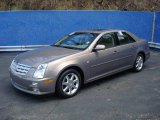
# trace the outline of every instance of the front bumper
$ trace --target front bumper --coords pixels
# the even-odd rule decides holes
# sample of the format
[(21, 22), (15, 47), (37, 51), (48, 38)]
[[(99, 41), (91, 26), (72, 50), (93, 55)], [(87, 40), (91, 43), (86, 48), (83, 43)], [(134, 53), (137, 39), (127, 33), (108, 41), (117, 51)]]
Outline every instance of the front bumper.
[[(24, 92), (36, 95), (42, 95), (52, 93), (56, 92), (55, 91), (55, 81), (47, 78), (35, 80), (34, 78), (27, 78), (20, 76), (18, 76), (14, 74), (10, 71), (11, 82), (14, 87), (19, 90)], [(52, 81), (49, 83), (44, 82), (46, 81), (48, 80)]]

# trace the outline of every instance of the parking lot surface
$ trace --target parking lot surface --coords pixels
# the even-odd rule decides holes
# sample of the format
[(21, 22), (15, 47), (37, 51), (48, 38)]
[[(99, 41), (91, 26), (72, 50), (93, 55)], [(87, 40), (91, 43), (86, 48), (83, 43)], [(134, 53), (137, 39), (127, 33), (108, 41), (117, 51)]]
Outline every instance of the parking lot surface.
[(132, 72), (132, 70), (125, 71), (115, 75), (101, 79), (83, 86), (82, 90), (75, 97), (67, 99), (61, 99), (53, 94), (41, 96), (35, 96), (28, 94), (24, 93), (14, 89), (11, 84), (8, 70), (11, 62), (14, 57), (19, 53), (15, 52), (10, 53), (6, 52), (4, 53), (0, 53), (0, 120), (160, 120), (160, 52), (151, 51), (151, 56), (149, 60), (145, 64), (144, 68), (141, 72), (137, 73)]

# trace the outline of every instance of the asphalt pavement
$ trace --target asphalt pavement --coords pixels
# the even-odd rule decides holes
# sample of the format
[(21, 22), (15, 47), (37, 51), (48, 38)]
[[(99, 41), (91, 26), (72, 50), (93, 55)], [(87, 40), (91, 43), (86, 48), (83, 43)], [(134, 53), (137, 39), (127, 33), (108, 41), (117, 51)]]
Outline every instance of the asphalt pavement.
[(72, 98), (66, 99), (61, 99), (53, 94), (40, 96), (36, 96), (24, 93), (17, 90), (13, 88), (11, 84), (8, 70), (11, 62), (14, 57), (19, 53), (17, 52), (1, 52), (0, 55), (0, 120), (160, 120), (160, 52), (151, 51), (151, 56), (149, 60), (145, 64), (144, 68), (141, 72), (137, 73), (132, 72), (132, 70), (128, 70), (96, 81), (88, 84), (84, 86), (78, 94)]

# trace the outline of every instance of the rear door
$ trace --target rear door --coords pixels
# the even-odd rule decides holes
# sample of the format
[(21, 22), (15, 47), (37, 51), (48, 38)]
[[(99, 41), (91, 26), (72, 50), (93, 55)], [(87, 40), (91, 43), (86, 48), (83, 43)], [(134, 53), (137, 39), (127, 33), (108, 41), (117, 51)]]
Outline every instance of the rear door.
[(135, 56), (136, 55), (137, 47), (138, 47), (136, 42), (130, 35), (125, 32), (122, 32), (120, 31), (116, 33), (117, 39), (118, 41), (117, 42), (118, 46), (116, 48), (117, 54), (119, 59), (118, 64), (119, 62), (118, 68), (132, 67), (131, 66), (133, 65)]

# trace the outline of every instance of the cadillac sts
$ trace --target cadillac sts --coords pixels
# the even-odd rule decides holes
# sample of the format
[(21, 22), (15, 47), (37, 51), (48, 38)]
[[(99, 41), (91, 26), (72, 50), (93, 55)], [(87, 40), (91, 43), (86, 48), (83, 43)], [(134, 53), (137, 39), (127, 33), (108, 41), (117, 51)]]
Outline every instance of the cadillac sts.
[(13, 60), (10, 67), (10, 72), (11, 82), (14, 87), (24, 92), (31, 93), (29, 94), (39, 95), (51, 93), (55, 93), (60, 96), (66, 98), (71, 97), (77, 94), (83, 84), (120, 72), (125, 70), (132, 69), (137, 72), (142, 70), (145, 62), (149, 58), (150, 54), (148, 43), (144, 40), (127, 31), (123, 30), (88, 30), (75, 32), (65, 36), (53, 44), (49, 46), (45, 47), (22, 53), (16, 56)]

